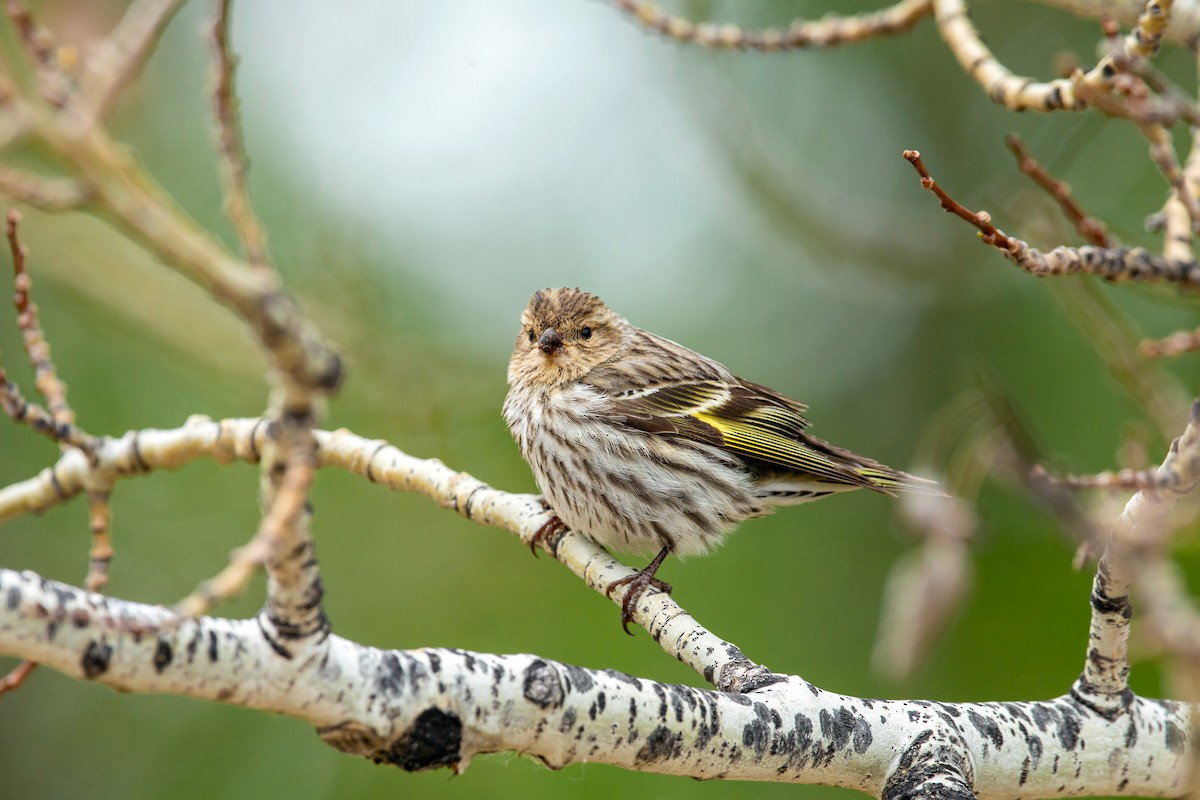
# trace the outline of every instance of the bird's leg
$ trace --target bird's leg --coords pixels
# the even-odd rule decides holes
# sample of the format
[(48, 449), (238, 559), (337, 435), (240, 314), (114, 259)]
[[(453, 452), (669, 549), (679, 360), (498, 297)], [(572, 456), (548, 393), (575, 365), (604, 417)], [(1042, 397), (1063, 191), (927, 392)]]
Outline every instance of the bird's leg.
[(627, 586), (621, 605), (622, 609), (621, 621), (623, 629), (627, 634), (632, 635), (628, 628), (628, 624), (633, 620), (633, 608), (640, 597), (651, 586), (669, 594), (672, 590), (671, 585), (654, 577), (657, 570), (672, 549), (668, 546), (662, 549), (646, 567), (634, 575), (619, 579), (612, 582), (606, 587), (606, 596), (610, 597), (615, 589), (621, 586)]
[[(530, 540), (530, 548), (532, 553), (537, 557), (537, 549), (538, 545), (563, 531), (567, 530), (567, 526), (561, 521), (557, 515), (552, 515), (534, 534)], [(549, 506), (543, 501), (543, 505), (549, 510)]]

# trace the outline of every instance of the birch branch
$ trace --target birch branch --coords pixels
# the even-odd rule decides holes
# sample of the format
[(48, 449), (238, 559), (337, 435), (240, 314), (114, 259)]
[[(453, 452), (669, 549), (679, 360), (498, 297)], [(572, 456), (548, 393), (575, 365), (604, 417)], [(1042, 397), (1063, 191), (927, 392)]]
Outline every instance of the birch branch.
[(1189, 750), (1188, 707), (1176, 702), (1136, 699), (1113, 721), (1068, 696), (1042, 702), (959, 704), (858, 699), (820, 690), (795, 676), (745, 695), (664, 684), (607, 670), (593, 670), (526, 655), (492, 655), (440, 649), (393, 651), (371, 648), (322, 632), (304, 637), (284, 651), (267, 631), (266, 613), (244, 621), (180, 617), (162, 608), (103, 597), (26, 573), (0, 569), (0, 652), (34, 659), (74, 677), (98, 682), (120, 690), (178, 694), (290, 715), (315, 726), (325, 742), (341, 750), (414, 771), (445, 766), (462, 772), (476, 755), (510, 750), (532, 756), (555, 768), (586, 761), (690, 777), (828, 784), (894, 799), (938, 793), (941, 797), (1026, 798), (1102, 794), (1172, 796), (1183, 786)]
[[(258, 463), (268, 442), (267, 421), (261, 418), (229, 419), (216, 422), (197, 415), (179, 429), (132, 431), (119, 438), (100, 439), (89, 458), (76, 451), (65, 452), (56, 464), (27, 480), (0, 489), (0, 523), (17, 516), (44, 511), (84, 492), (94, 470), (116, 480), (160, 469), (175, 470), (196, 459), (209, 457), (223, 464), (236, 460)], [(500, 492), (468, 474), (452, 470), (437, 460), (414, 457), (383, 441), (366, 439), (345, 430), (315, 432), (315, 466), (341, 468), (394, 490), (419, 493), (475, 522), (508, 530), (527, 544), (551, 515), (536, 496)], [(668, 594), (649, 591), (638, 604), (635, 619), (667, 653), (684, 663), (723, 691), (745, 691), (778, 679), (769, 670), (749, 660), (737, 647), (706, 630)], [(543, 546), (600, 595), (613, 580), (635, 573), (589, 539), (569, 531)], [(220, 597), (219, 587), (234, 579), (230, 576), (212, 587), (203, 587), (183, 605), (189, 613), (203, 613), (211, 599)]]
[[(696, 625), (690, 638), (671, 638), (666, 631), (691, 619), (662, 593), (642, 602), (638, 616), (667, 650), (694, 667), (710, 659), (702, 673), (742, 695), (669, 685), (522, 656), (502, 656), (441, 650), (381, 651), (332, 636), (316, 602), (297, 604), (318, 612), (306, 629), (279, 626), (280, 586), (270, 585), (271, 602), (255, 620), (236, 621), (178, 615), (168, 610), (92, 594), (29, 574), (0, 569), (0, 653), (37, 660), (69, 674), (126, 690), (182, 694), (287, 714), (314, 724), (326, 742), (339, 749), (408, 769), (465, 768), (473, 755), (510, 750), (535, 756), (554, 768), (585, 760), (668, 774), (830, 784), (891, 798), (915, 796), (1051, 797), (1087, 794), (1178, 795), (1191, 767), (1189, 705), (1135, 697), (1127, 688), (1124, 640), (1128, 606), (1118, 602), (1107, 554), (1096, 582), (1110, 581), (1097, 602), (1087, 668), (1069, 695), (1045, 702), (959, 704), (857, 699), (821, 690), (798, 677), (764, 673), (738, 685), (728, 677), (749, 662)], [(513, 530), (527, 540), (548, 516), (536, 498), (499, 492), (434, 460), (415, 459), (387, 444), (340, 431), (317, 433), (317, 465), (341, 467), (392, 488), (418, 491), (472, 520)], [(132, 432), (95, 448), (93, 461), (120, 475), (180, 466), (196, 457), (254, 460), (268, 439), (262, 419), (211, 421), (195, 417), (181, 430)], [(90, 463), (74, 449), (43, 475), (0, 491), (0, 519), (49, 506), (80, 492)], [(582, 536), (567, 534), (549, 548), (599, 592), (624, 569)], [(1200, 459), (1200, 436), (1192, 424), (1164, 463), (1176, 495), (1191, 488), (1186, 479)], [(1125, 509), (1125, 525), (1160, 524), (1163, 506), (1140, 492)]]

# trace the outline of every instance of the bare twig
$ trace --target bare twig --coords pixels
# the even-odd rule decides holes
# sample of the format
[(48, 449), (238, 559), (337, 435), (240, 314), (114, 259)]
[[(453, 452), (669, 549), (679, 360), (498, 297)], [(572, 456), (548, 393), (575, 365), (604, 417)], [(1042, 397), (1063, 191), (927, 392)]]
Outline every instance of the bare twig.
[(786, 29), (769, 28), (754, 30), (745, 29), (735, 24), (695, 23), (683, 17), (662, 12), (655, 4), (641, 0), (610, 0), (616, 7), (630, 14), (637, 22), (669, 39), (719, 49), (749, 49), (768, 52), (814, 47), (830, 47), (900, 33), (908, 30), (931, 12), (933, 0), (902, 0), (884, 9), (847, 16), (829, 14), (818, 20), (795, 19)]
[(1052, 197), (1058, 204), (1064, 215), (1087, 242), (1102, 247), (1112, 247), (1114, 243), (1104, 223), (1086, 214), (1072, 196), (1071, 187), (1066, 183), (1056, 179), (1036, 160), (1031, 156), (1020, 137), (1015, 134), (1010, 134), (1005, 137), (1005, 143), (1017, 159), (1019, 169), (1028, 176)]
[(1058, 247), (1046, 254), (1023, 241), (1008, 235), (993, 225), (987, 212), (972, 212), (951, 198), (934, 180), (925, 169), (916, 150), (907, 150), (905, 156), (921, 175), (923, 187), (937, 195), (944, 210), (956, 215), (978, 228), (982, 242), (996, 248), (1026, 272), (1038, 277), (1057, 276), (1080, 273), (1095, 275), (1111, 282), (1132, 281), (1173, 283), (1189, 289), (1200, 288), (1200, 267), (1193, 259), (1175, 260), (1150, 253), (1142, 248)]
[(214, 0), (214, 15), (209, 38), (215, 64), (215, 74), (212, 101), (217, 127), (218, 154), (226, 189), (225, 209), (238, 235), (246, 260), (253, 266), (268, 264), (265, 232), (251, 205), (247, 183), (246, 162), (234, 83), (235, 60), (229, 49), (229, 16), (231, 0)]
[(2, 678), (0, 678), (0, 697), (4, 694), (15, 690), (21, 687), (26, 679), (33, 670), (37, 668), (38, 663), (28, 659), (21, 662)]
[(1034, 477), (1068, 489), (1099, 489), (1108, 491), (1135, 490), (1151, 490), (1160, 485), (1157, 468), (1139, 469), (1124, 469), (1117, 471), (1107, 471), (1091, 475), (1058, 474), (1050, 472), (1043, 465), (1039, 464), (1034, 466)]
[(24, 425), (56, 442), (77, 447), (86, 453), (94, 448), (96, 440), (75, 425), (61, 425), (55, 422), (53, 415), (38, 405), (25, 400), (16, 384), (9, 380), (4, 370), (0, 367), (0, 406), (8, 416), (16, 422)]
[(1148, 0), (1142, 13), (1125, 41), (1124, 54), (1131, 62), (1130, 66), (1135, 70), (1140, 69), (1141, 63), (1157, 54), (1170, 19), (1173, 0)]
[(0, 193), (17, 202), (48, 211), (58, 211), (71, 209), (83, 204), (92, 197), (86, 186), (75, 180), (41, 176), (0, 165)]
[(47, 402), (48, 410), (57, 425), (72, 425), (75, 421), (75, 416), (68, 403), (66, 395), (66, 386), (58, 377), (56, 368), (51, 358), (50, 346), (41, 327), (37, 305), (30, 300), (32, 281), (25, 267), (27, 249), (19, 240), (18, 229), (20, 214), (14, 210), (7, 214), (6, 233), (13, 261), (15, 293), (14, 302), (18, 315), (17, 324), (22, 333), (24, 346), (35, 375), (35, 384), (38, 391)]
[(110, 491), (88, 491), (89, 513), (89, 526), (92, 536), (92, 547), (90, 553), (88, 570), (84, 586), (88, 591), (99, 592), (106, 588), (109, 578), (109, 567), (113, 554), (111, 531), (111, 522)]
[(990, 99), (1014, 111), (1033, 110), (1046, 112), (1058, 110), (1080, 110), (1087, 107), (1087, 101), (1077, 93), (1075, 81), (1068, 79), (1058, 79), (1047, 82), (1038, 82), (1026, 77), (1016, 75), (1000, 63), (982, 39), (970, 19), (965, 0), (934, 0), (934, 13), (940, 34), (964, 70), (982, 86)]
[(58, 50), (55, 40), (49, 31), (35, 23), (28, 9), (18, 0), (7, 0), (6, 12), (17, 34), (18, 38), (28, 54), (36, 76), (37, 92), (42, 99), (54, 107), (60, 107), (66, 102), (71, 90), (71, 80), (60, 64), (57, 56)]
[[(1182, 200), (1180, 192), (1172, 192), (1163, 207), (1162, 217), (1164, 240), (1163, 252), (1166, 257), (1181, 260), (1192, 258), (1194, 253), (1195, 230), (1192, 217), (1187, 204)], [(1195, 127), (1192, 133), (1191, 148), (1183, 170), (1183, 196), (1195, 198), (1200, 192), (1200, 127)]]
[(1200, 328), (1190, 331), (1180, 331), (1172, 334), (1162, 339), (1149, 339), (1142, 342), (1139, 348), (1142, 355), (1147, 358), (1159, 358), (1170, 357), (1200, 350)]
[(1186, 211), (1191, 223), (1193, 230), (1200, 226), (1200, 202), (1190, 190), (1177, 158), (1169, 131), (1162, 124), (1138, 122), (1138, 127), (1150, 143), (1150, 154), (1153, 161), (1170, 185), (1175, 199)]
[(874, 671), (894, 680), (907, 679), (927, 657), (932, 644), (957, 612), (971, 582), (970, 544), (978, 525), (978, 519), (968, 499), (950, 496), (940, 497), (913, 494), (902, 496), (900, 510), (907, 527), (920, 533), (921, 543), (891, 568), (884, 588), (879, 625), (871, 660)]
[[(14, 267), (16, 291), (14, 297), (18, 324), (29, 360), (34, 370), (36, 387), (48, 404), (48, 411), (27, 403), (20, 396), (15, 386), (5, 380), (1, 393), (6, 409), (14, 419), (22, 419), (34, 429), (53, 438), (63, 447), (78, 447), (91, 458), (97, 444), (96, 439), (75, 427), (75, 415), (67, 400), (66, 385), (59, 379), (50, 352), (50, 346), (41, 327), (37, 306), (31, 299), (32, 281), (26, 269), (27, 248), (20, 242), (18, 231), (20, 216), (15, 210), (7, 214), (6, 232)], [(106, 478), (93, 475), (88, 496), (90, 510), (89, 525), (93, 539), (86, 584), (89, 591), (99, 591), (107, 584), (109, 564), (113, 554), (110, 527), (109, 491), (97, 487), (108, 484)], [(0, 380), (5, 379), (0, 368)]]
[(1178, 428), (1178, 419), (1186, 413), (1189, 398), (1187, 391), (1173, 374), (1148, 361), (1139, 354), (1138, 343), (1141, 336), (1132, 320), (1092, 281), (1055, 282), (1053, 288), (1072, 322), (1092, 345), (1112, 375), (1133, 401), (1153, 423), (1164, 440), (1171, 440)]
[(30, 299), (32, 282), (25, 268), (27, 251), (20, 241), (18, 231), (20, 215), (11, 210), (7, 216), (6, 233), (14, 268), (14, 305), (16, 309), (18, 326), (22, 333), (24, 345), (35, 374), (36, 387), (49, 404), (48, 410), (25, 400), (16, 384), (9, 380), (4, 370), (0, 366), (0, 404), (8, 416), (17, 422), (23, 424), (61, 444), (78, 447), (85, 452), (91, 452), (95, 445), (95, 439), (74, 425), (74, 416), (66, 400), (66, 386), (59, 380), (50, 355), (50, 350), (40, 326), (36, 305)]
[(981, 238), (985, 243), (1006, 251), (1014, 246), (1014, 240), (992, 225), (990, 215), (986, 212), (972, 212), (956, 201), (940, 187), (924, 166), (919, 150), (904, 150), (903, 157), (913, 165), (920, 176), (922, 187), (934, 193), (939, 198), (942, 209), (963, 219), (977, 228), (980, 232)]
[(79, 80), (79, 110), (83, 116), (82, 124), (90, 125), (105, 117), (124, 88), (138, 73), (168, 23), (183, 4), (183, 0), (136, 0), (129, 7), (122, 19), (110, 35), (97, 44), (83, 64)]
[[(293, 569), (296, 556), (304, 556), (300, 561), (307, 561), (311, 550), (311, 537), (308, 532), (306, 505), (308, 491), (312, 483), (315, 467), (315, 450), (297, 446), (290, 449), (290, 462), (286, 464), (278, 489), (273, 496), (257, 532), (248, 544), (234, 552), (229, 564), (215, 577), (203, 583), (187, 597), (176, 604), (175, 610), (182, 615), (193, 618), (207, 613), (216, 604), (240, 594), (256, 571), (274, 559), (293, 558), (288, 567)], [(309, 566), (314, 572), (307, 580), (308, 585), (314, 584), (316, 563), (314, 558)], [(269, 602), (275, 602), (277, 592), (268, 592)], [(306, 548), (302, 553), (294, 553), (297, 543)], [(294, 575), (285, 581), (289, 584), (298, 583)]]

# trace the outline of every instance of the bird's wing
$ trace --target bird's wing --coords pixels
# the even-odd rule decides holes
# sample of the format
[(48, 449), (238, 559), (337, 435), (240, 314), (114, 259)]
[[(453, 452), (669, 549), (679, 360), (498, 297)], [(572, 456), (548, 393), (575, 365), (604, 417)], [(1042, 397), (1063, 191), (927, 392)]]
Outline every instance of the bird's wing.
[(805, 406), (764, 387), (747, 382), (693, 381), (656, 385), (609, 396), (605, 410), (611, 421), (653, 434), (680, 436), (712, 445), (744, 458), (757, 462), (765, 468), (800, 472), (838, 483), (887, 489), (872, 475), (879, 469), (895, 474), (892, 470), (804, 434), (808, 421), (802, 416)]

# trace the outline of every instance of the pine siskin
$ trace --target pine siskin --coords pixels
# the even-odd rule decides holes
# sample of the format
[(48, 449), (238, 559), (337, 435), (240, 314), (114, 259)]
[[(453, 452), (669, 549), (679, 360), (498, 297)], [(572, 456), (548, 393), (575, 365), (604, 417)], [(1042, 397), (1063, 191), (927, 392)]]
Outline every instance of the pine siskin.
[(657, 555), (641, 573), (609, 584), (607, 594), (626, 584), (621, 621), (627, 633), (637, 599), (651, 586), (671, 590), (653, 576), (667, 554), (691, 555), (709, 552), (742, 520), (771, 513), (776, 506), (808, 502), (836, 492), (866, 487), (889, 494), (899, 491), (938, 493), (931, 483), (806, 435), (805, 406), (767, 388), (736, 378), (722, 364), (632, 325), (595, 296), (577, 289), (561, 288), (536, 292), (525, 311), (508, 371), (509, 390), (503, 409), (505, 420), (556, 517), (536, 534), (534, 541), (566, 526), (618, 551)]

